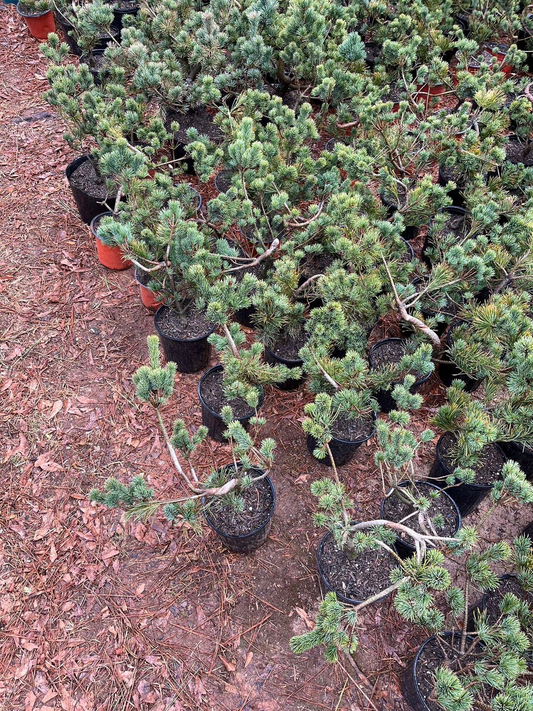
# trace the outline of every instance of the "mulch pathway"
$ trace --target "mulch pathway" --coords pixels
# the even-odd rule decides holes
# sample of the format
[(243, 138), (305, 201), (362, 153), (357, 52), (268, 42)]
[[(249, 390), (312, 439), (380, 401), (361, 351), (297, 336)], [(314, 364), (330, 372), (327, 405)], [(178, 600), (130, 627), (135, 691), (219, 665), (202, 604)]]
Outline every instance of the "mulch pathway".
[[(124, 481), (142, 472), (163, 496), (175, 492), (177, 483), (152, 412), (135, 401), (131, 377), (146, 358), (146, 336), (154, 332), (152, 315), (142, 306), (132, 272), (111, 272), (99, 265), (88, 228), (80, 222), (63, 173), (74, 156), (61, 137), (65, 127), (41, 97), (46, 87), (46, 63), (11, 5), (0, 7), (4, 31), (0, 41), (0, 212), (2, 216), (0, 279), (0, 430), (3, 485), (0, 492), (0, 698), (4, 709), (85, 711), (170, 710), (252, 711), (405, 710), (397, 680), (422, 635), (401, 622), (389, 602), (367, 609), (361, 617), (360, 648), (355, 662), (329, 667), (319, 651), (296, 658), (289, 650), (289, 638), (308, 629), (321, 597), (314, 558), (322, 532), (313, 528), (310, 483), (328, 471), (309, 456), (300, 424), (308, 393), (267, 390), (264, 411), (269, 423), (265, 433), (278, 439), (278, 457), (272, 474), (279, 502), (267, 545), (246, 558), (225, 552), (209, 530), (201, 537), (172, 526), (161, 517), (151, 523), (127, 522), (120, 511), (106, 511), (87, 502), (87, 491), (112, 475)], [(370, 442), (341, 474), (357, 505), (357, 517), (377, 515), (382, 490)], [(202, 423), (196, 392), (199, 375), (178, 376), (175, 395), (163, 413), (169, 423), (179, 415), (193, 428)], [(518, 533), (528, 513), (512, 511), (510, 517), (491, 518), (490, 538)], [(228, 455), (223, 445), (207, 443), (199, 454), (198, 469), (205, 472)], [(418, 427), (442, 401), (443, 387), (432, 377)], [(434, 450), (429, 445), (419, 458), (420, 471), (426, 473)], [(211, 184), (203, 191), (204, 199), (213, 195)]]

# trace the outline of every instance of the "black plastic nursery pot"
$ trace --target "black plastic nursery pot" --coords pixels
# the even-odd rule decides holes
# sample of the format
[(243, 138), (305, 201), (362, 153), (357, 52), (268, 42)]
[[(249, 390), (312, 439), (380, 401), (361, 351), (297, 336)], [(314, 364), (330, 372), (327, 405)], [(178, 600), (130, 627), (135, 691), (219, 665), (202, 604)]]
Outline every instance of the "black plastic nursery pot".
[[(317, 566), (322, 589), (326, 592), (334, 592), (336, 595), (339, 601), (352, 605), (357, 605), (364, 601), (366, 596), (362, 597), (364, 599), (357, 599), (348, 597), (338, 590), (333, 587), (325, 573), (324, 566), (324, 555), (325, 547), (333, 535), (330, 531), (325, 534), (320, 543), (317, 554)], [(381, 601), (388, 597), (391, 594), (389, 593), (376, 598), (376, 602)], [(384, 583), (384, 588), (387, 588), (391, 584), (387, 576), (385, 576)], [(396, 565), (397, 561), (394, 559)]]
[(206, 333), (196, 338), (190, 339), (182, 339), (175, 337), (170, 337), (161, 330), (160, 324), (162, 319), (169, 307), (165, 305), (161, 305), (154, 315), (154, 324), (162, 345), (165, 356), (167, 362), (171, 361), (176, 363), (178, 372), (183, 373), (194, 373), (204, 369), (208, 365), (211, 349), (207, 339), (215, 329), (215, 325)]
[[(462, 372), (454, 362), (450, 360), (444, 360), (445, 354), (438, 365), (437, 371), (440, 379), (447, 388), (456, 380), (461, 379), (465, 384), (465, 390), (468, 392), (476, 391), (483, 379), (478, 379), (472, 378)], [(453, 335), (456, 328), (465, 322), (456, 319), (450, 326), (446, 335), (446, 343), (449, 349), (453, 344)]]
[[(396, 408), (396, 403), (392, 395), (392, 390), (379, 390), (376, 394), (376, 398), (383, 413), (387, 413)], [(369, 361), (371, 369), (375, 367), (374, 357), (377, 350), (382, 347), (387, 343), (396, 342), (402, 342), (406, 339), (396, 338), (388, 338), (377, 342), (370, 350), (369, 355)], [(410, 393), (415, 393), (422, 385), (428, 381), (432, 374), (430, 374), (422, 378), (417, 379), (410, 389)]]
[[(351, 461), (359, 447), (374, 436), (376, 429), (374, 425), (372, 432), (367, 436), (356, 441), (348, 441), (333, 437), (329, 443), (329, 447), (332, 455), (333, 461), (336, 467), (343, 466)], [(317, 441), (312, 435), (308, 435), (306, 442), (307, 448), (309, 452), (317, 461), (326, 466), (332, 467), (331, 459), (328, 453), (324, 459), (318, 459), (314, 457), (313, 453), (317, 445)], [(377, 418), (374, 412), (373, 414), (374, 423)]]
[(234, 315), (234, 320), (238, 323), (248, 328), (254, 328), (253, 317), (256, 312), (256, 307), (252, 305), (248, 307), (243, 308), (237, 310)]
[[(436, 490), (440, 490), (440, 495), (445, 498), (453, 515), (455, 515), (456, 523), (455, 531), (452, 536), (456, 534), (461, 529), (462, 523), (462, 518), (456, 503), (446, 491), (441, 490), (439, 486), (430, 482), (417, 480), (414, 483), (416, 487), (429, 487)], [(414, 545), (408, 540), (403, 540), (398, 536), (394, 546), (399, 556), (403, 559), (411, 557), (416, 550)], [(381, 518), (385, 520), (389, 520), (386, 514), (386, 503), (387, 499), (383, 499), (380, 506)], [(399, 484), (401, 488), (409, 485), (410, 481), (404, 481)], [(409, 527), (409, 521), (404, 524)]]
[[(292, 360), (281, 357), (277, 355), (269, 348), (265, 346), (264, 355), (264, 361), (271, 365), (284, 365), (290, 369), (291, 369), (303, 366), (303, 361), (299, 359)], [(273, 384), (277, 389), (287, 391), (297, 389), (304, 381), (304, 377), (299, 378), (289, 378), (283, 382)]]
[[(455, 502), (462, 517), (466, 517), (490, 492), (492, 488), (492, 484), (471, 484), (461, 483), (446, 490), (448, 494)], [(452, 476), (453, 472), (445, 462), (442, 455), (443, 438), (450, 435), (446, 433), (440, 437), (436, 447), (436, 456), (429, 474), (429, 480), (433, 480), (438, 486), (445, 486), (445, 478)], [(496, 448), (500, 453), (505, 462), (508, 458), (497, 444), (487, 445)]]
[(525, 445), (513, 441), (509, 442), (501, 442), (498, 444), (508, 458), (517, 462), (528, 480), (533, 480), (533, 449)]
[[(271, 527), (273, 513), (274, 513), (276, 501), (276, 493), (272, 481), (267, 475), (264, 480), (267, 484), (269, 488), (271, 497), (271, 503), (264, 521), (248, 533), (241, 535), (232, 535), (225, 532), (220, 526), (216, 526), (209, 514), (209, 509), (205, 504), (205, 499), (201, 500), (204, 505), (203, 512), (206, 522), (217, 535), (225, 547), (231, 551), (239, 553), (249, 553), (257, 549), (265, 543), (268, 538)], [(263, 473), (259, 470), (254, 470), (253, 474), (259, 476)], [(225, 467), (234, 469), (234, 464), (230, 464)]]
[(90, 225), (91, 221), (96, 217), (109, 209), (112, 205), (106, 204), (106, 201), (114, 202), (115, 195), (108, 195), (106, 199), (102, 200), (94, 197), (84, 190), (77, 186), (72, 184), (71, 176), (82, 164), (91, 159), (91, 155), (83, 155), (70, 163), (67, 167), (65, 172), (71, 190), (79, 212), (80, 217), (84, 223)]
[(91, 74), (92, 75), (96, 86), (100, 86), (105, 78), (109, 73), (108, 67), (95, 68), (91, 63), (91, 60), (93, 60), (104, 55), (105, 49), (96, 49), (91, 51), (89, 55), (85, 55), (80, 56), (80, 63), (83, 63), (87, 65)]
[(181, 166), (186, 174), (191, 175), (195, 175), (195, 168), (193, 159), (188, 154), (185, 149), (185, 144), (179, 142), (175, 142), (171, 150), (172, 156), (173, 161), (179, 161)]
[[(402, 689), (405, 700), (413, 711), (437, 711), (441, 708), (435, 703), (430, 702), (429, 705), (426, 700), (427, 696), (423, 694), (420, 686), (419, 673), (422, 665), (420, 660), (423, 656), (437, 640), (437, 636), (432, 636), (423, 643), (415, 656), (408, 665), (402, 677)], [(460, 633), (444, 632), (438, 636), (447, 641), (456, 639), (460, 641)], [(468, 636), (467, 639), (470, 646), (474, 641), (473, 637)]]
[[(430, 246), (430, 239), (429, 233), (433, 224), (430, 223), (423, 243), (421, 255), (421, 260), (431, 269), (431, 261), (427, 255), (427, 251)], [(454, 205), (447, 206), (438, 211), (441, 213), (446, 213), (454, 216), (466, 218), (468, 214), (467, 209)]]
[[(487, 612), (488, 623), (493, 625), (496, 621), (493, 608), (493, 603), (499, 604), (507, 592), (511, 592), (521, 599), (531, 602), (531, 595), (524, 590), (516, 576), (511, 574), (506, 574), (499, 577), (500, 585), (496, 590), (484, 593), (481, 603), (477, 609), (482, 612)], [(510, 588), (504, 589), (508, 584)]]
[(228, 191), (231, 186), (231, 180), (233, 173), (229, 170), (223, 169), (218, 172), (215, 176), (214, 183), (215, 187), (219, 194), (224, 194)]
[(61, 29), (64, 36), (64, 40), (73, 54), (77, 56), (81, 56), (82, 52), (74, 37), (70, 33), (74, 28), (71, 22), (63, 16), (57, 9), (55, 12), (55, 22)]
[(453, 206), (458, 207), (464, 207), (465, 203), (463, 194), (464, 186), (461, 180), (454, 176), (452, 171), (441, 167), (439, 167), (438, 176), (438, 184), (444, 187), (446, 186), (448, 182), (453, 181), (458, 186), (454, 189), (449, 191), (448, 195), (452, 200)]
[(114, 19), (111, 26), (115, 28), (121, 32), (123, 25), (123, 20), (126, 15), (137, 15), (139, 10), (139, 6), (126, 9), (122, 9), (116, 6), (113, 11), (114, 15)]
[[(220, 414), (216, 412), (206, 403), (202, 394), (202, 387), (207, 376), (214, 372), (218, 372), (223, 370), (223, 365), (216, 365), (205, 372), (198, 385), (198, 395), (200, 400), (202, 413), (202, 424), (208, 428), (210, 437), (217, 442), (225, 442), (224, 433), (227, 428)], [(247, 429), (250, 419), (256, 414), (251, 408), (250, 413), (241, 417), (235, 417), (234, 419), (242, 424)], [(262, 406), (265, 394), (261, 394), (257, 410)]]

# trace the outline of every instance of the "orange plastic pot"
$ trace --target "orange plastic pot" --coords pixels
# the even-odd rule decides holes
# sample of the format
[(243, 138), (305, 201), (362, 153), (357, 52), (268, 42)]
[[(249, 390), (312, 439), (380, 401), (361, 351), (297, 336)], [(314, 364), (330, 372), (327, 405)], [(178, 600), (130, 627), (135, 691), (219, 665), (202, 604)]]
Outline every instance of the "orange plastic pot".
[(124, 270), (132, 266), (132, 262), (123, 258), (122, 252), (120, 246), (109, 246), (104, 244), (97, 236), (98, 223), (103, 216), (111, 216), (114, 214), (108, 211), (100, 214), (93, 218), (90, 224), (90, 230), (96, 241), (97, 253), (99, 261), (103, 266), (113, 270)]
[(141, 283), (138, 277), (137, 270), (136, 268), (135, 273), (135, 280), (139, 286), (141, 299), (144, 306), (148, 309), (152, 311), (156, 311), (162, 305), (162, 301), (159, 300), (159, 295), (154, 292)]
[(56, 29), (53, 14), (50, 10), (40, 15), (29, 15), (24, 12), (18, 4), (17, 9), (18, 13), (23, 17), (31, 35), (36, 39), (45, 40), (47, 39), (50, 33), (54, 33)]
[(132, 266), (132, 262), (128, 260), (124, 260), (120, 246), (108, 246), (102, 243), (100, 239), (96, 238), (97, 251), (99, 262), (106, 267), (113, 270), (125, 270)]

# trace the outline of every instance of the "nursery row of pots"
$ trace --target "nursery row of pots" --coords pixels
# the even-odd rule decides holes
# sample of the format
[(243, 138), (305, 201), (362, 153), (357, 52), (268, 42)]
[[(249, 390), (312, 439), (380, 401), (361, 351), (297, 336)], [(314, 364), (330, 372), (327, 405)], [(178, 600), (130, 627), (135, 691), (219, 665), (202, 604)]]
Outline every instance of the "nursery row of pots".
[[(470, 396), (482, 382), (511, 394), (512, 386), (492, 375), (512, 360), (506, 339), (485, 370), (459, 367), (463, 344), (484, 356), (487, 348), (465, 338), (483, 304), (529, 318), (531, 309), (515, 287), (515, 270), (528, 277), (528, 242), (533, 113), (523, 72), (528, 60), (517, 48), (486, 40), (500, 38), (500, 22), (481, 31), (476, 7), (457, 20), (457, 8), (433, 9), (412, 4), (378, 10), (309, 2), (324, 22), (320, 61), (307, 57), (307, 42), (283, 47), (268, 27), (300, 26), (307, 38), (308, 20), (292, 0), (269, 17), (270, 6), (259, 9), (253, 31), (271, 51), (258, 60), (244, 56), (233, 35), (249, 31), (238, 24), (246, 13), (222, 14), (216, 2), (201, 14), (189, 5), (163, 1), (159, 19), (143, 1), (136, 18), (128, 19), (120, 42), (118, 22), (88, 42), (61, 12), (55, 15), (71, 51), (89, 64), (77, 73), (65, 62), (66, 51), (53, 37), (45, 54), (52, 62), (47, 99), (73, 127), (70, 146), (89, 152), (67, 167), (67, 178), (83, 221), (91, 227), (101, 264), (112, 269), (135, 268), (143, 305), (155, 312), (154, 325), (165, 356), (167, 374), (203, 372), (198, 385), (203, 425), (194, 436), (175, 437), (188, 463), (194, 437), (230, 442), (236, 463), (235, 444), (263, 403), (265, 382), (283, 390), (297, 389), (306, 380), (317, 398), (305, 407), (307, 448), (334, 476), (313, 483), (312, 492), (326, 504), (321, 523), (330, 530), (318, 547), (318, 572), (325, 592), (351, 606), (383, 598), (392, 569), (426, 565), (424, 546), (414, 545), (401, 527), (407, 520), (417, 542), (430, 522), (436, 536), (427, 535), (428, 549), (468, 530), (463, 521), (517, 460), (529, 478), (533, 478), (533, 452), (515, 442), (499, 442), (501, 428), (469, 468), (455, 432), (462, 431), (477, 447), (494, 414), (508, 422), (492, 401), (484, 412)], [(230, 490), (251, 504), (248, 525), (233, 525), (220, 489), (243, 484), (235, 471), (207, 496), (184, 477), (210, 526), (230, 550), (248, 553), (266, 542), (276, 501), (268, 466), (253, 468), (253, 485)], [(374, 436), (385, 488), (391, 486), (378, 514), (394, 533), (357, 556), (338, 468), (348, 464)], [(414, 478), (417, 447), (435, 440), (429, 429), (417, 436), (407, 429), (411, 410), (421, 406), (419, 392), (435, 367), (448, 392), (447, 404), (439, 408), (441, 435), (428, 479)], [(454, 655), (456, 638), (453, 632), (427, 641), (406, 676), (405, 694), (414, 711), (434, 711), (432, 671)], [(403, 338), (388, 338), (365, 348), (377, 320), (395, 310)], [(194, 173), (202, 185), (213, 177), (218, 196), (202, 209), (202, 197), (193, 189), (181, 199), (182, 176)], [(136, 393), (144, 403), (164, 402), (146, 395), (153, 382), (147, 377)], [(459, 468), (475, 471), (475, 483), (451, 482)], [(525, 324), (514, 362), (527, 350), (531, 328)], [(522, 401), (509, 403), (526, 421), (529, 403), (522, 387)], [(224, 46), (223, 62), (205, 54), (205, 37), (212, 47)], [(149, 337), (150, 365), (161, 377), (163, 369)], [(259, 342), (249, 346), (239, 324), (254, 328)], [(212, 344), (223, 363), (208, 369)], [(292, 350), (278, 347), (290, 330)], [(116, 506), (116, 501), (97, 493), (94, 500)], [(65, 103), (64, 94), (76, 94), (78, 104)], [(93, 60), (97, 51), (104, 53), (102, 69)], [(523, 35), (520, 47), (530, 47), (532, 38)], [(529, 27), (513, 14), (512, 26)], [(338, 545), (341, 527), (348, 545)], [(475, 414), (479, 426), (467, 429)], [(241, 435), (231, 440), (230, 427)]]

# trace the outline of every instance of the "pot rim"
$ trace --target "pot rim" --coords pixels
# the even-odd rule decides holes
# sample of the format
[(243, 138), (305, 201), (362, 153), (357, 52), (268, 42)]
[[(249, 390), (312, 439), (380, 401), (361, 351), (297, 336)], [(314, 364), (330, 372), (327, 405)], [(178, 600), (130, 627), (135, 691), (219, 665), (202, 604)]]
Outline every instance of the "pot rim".
[[(101, 213), (95, 216), (91, 221), (89, 226), (91, 232), (95, 239), (99, 239), (97, 235), (95, 228), (94, 230), (94, 225), (95, 221), (100, 219), (104, 216), (112, 216), (114, 215), (113, 211), (108, 210)], [(117, 245), (111, 245), (114, 246), (119, 246)], [(110, 245), (105, 245), (108, 246), (112, 246)]]
[(19, 1), (16, 5), (17, 13), (23, 17), (33, 19), (37, 19), (46, 15), (49, 13), (53, 13), (51, 9), (45, 10), (44, 12), (40, 12), (37, 14), (31, 14), (23, 11), (20, 6), (20, 2)]
[[(373, 410), (370, 416), (374, 423), (374, 426), (371, 433), (367, 437), (356, 440), (344, 440), (338, 437), (332, 436), (332, 439), (341, 444), (352, 445), (360, 445), (366, 442), (374, 436), (376, 432), (377, 413)], [(312, 436), (311, 434), (307, 436)]]
[[(223, 364), (217, 364), (217, 365), (210, 367), (201, 377), (197, 387), (198, 395), (202, 406), (213, 416), (220, 420), (222, 419), (221, 414), (214, 411), (205, 401), (201, 392), (201, 388), (205, 379), (211, 372), (223, 370)], [(239, 418), (235, 417), (234, 419), (238, 422), (242, 422), (253, 417), (256, 411), (252, 409), (250, 415), (245, 415)], [(263, 405), (264, 399), (264, 391), (262, 391), (258, 402), (257, 411)]]
[[(442, 637), (447, 638), (456, 636), (460, 637), (461, 633), (458, 631), (444, 631), (439, 634), (433, 635), (424, 641), (419, 648), (417, 653), (414, 658), (412, 670), (409, 670), (413, 677), (414, 685), (419, 702), (429, 711), (426, 701), (422, 695), (417, 677), (417, 671), (418, 661), (426, 645), (433, 641), (438, 637)], [(471, 635), (467, 635), (467, 639), (471, 642), (475, 641)]]
[[(454, 536), (462, 529), (462, 516), (456, 503), (446, 491), (433, 482), (415, 479), (413, 482), (406, 480), (399, 482), (398, 486), (404, 486), (412, 483), (417, 484), (422, 484), (438, 490), (441, 492), (452, 506), (455, 511), (457, 519), (457, 526)], [(409, 549), (414, 551), (417, 548), (409, 541), (400, 540), (401, 544)], [(387, 496), (381, 500), (380, 509), (381, 515), (383, 519), (387, 519), (384, 513), (384, 507)]]
[[(356, 600), (345, 596), (333, 588), (325, 576), (321, 563), (321, 557), (324, 546), (327, 540), (333, 535), (331, 531), (328, 531), (321, 540), (317, 553), (317, 566), (320, 579), (329, 592), (334, 592), (340, 601), (351, 605), (358, 605), (364, 600)], [(388, 593), (376, 599), (376, 602), (380, 602), (390, 596), (392, 593)]]
[[(236, 541), (246, 539), (261, 532), (271, 520), (276, 506), (276, 492), (272, 481), (269, 475), (265, 475), (265, 480), (269, 486), (272, 499), (267, 515), (263, 523), (248, 533), (239, 535), (226, 533), (221, 529), (216, 527), (209, 517), (205, 503), (205, 497), (202, 498), (202, 512), (207, 523), (212, 530), (225, 538)], [(229, 463), (225, 468), (230, 468), (235, 469), (234, 463)], [(263, 473), (264, 471), (252, 466), (252, 470)]]
[[(445, 432), (440, 437), (436, 446), (436, 456), (441, 466), (449, 473), (450, 477), (453, 473), (442, 459), (441, 452), (442, 441), (446, 435), (453, 436), (453, 433)], [(493, 484), (482, 484), (458, 482), (453, 487), (467, 486), (475, 490), (484, 491), (492, 490)], [(508, 457), (497, 443), (491, 443), (487, 446), (495, 447), (504, 456), (505, 462), (508, 461)], [(499, 474), (494, 481), (496, 482), (499, 478)]]
[[(372, 346), (369, 352), (369, 356), (368, 356), (371, 369), (373, 368), (372, 357), (373, 352), (380, 346), (387, 342), (396, 341), (406, 342), (408, 339), (397, 337), (391, 337), (380, 340)], [(416, 379), (412, 386), (419, 386), (423, 384), (429, 380), (434, 371), (425, 376), (421, 379)], [(392, 385), (397, 384), (396, 382)]]
[(170, 336), (164, 333), (159, 327), (158, 322), (164, 309), (172, 310), (166, 304), (162, 304), (157, 310), (154, 315), (154, 325), (158, 335), (163, 337), (171, 341), (182, 343), (190, 343), (205, 339), (207, 337), (213, 333), (217, 325), (213, 325), (211, 329), (203, 335), (193, 338), (187, 339)]

